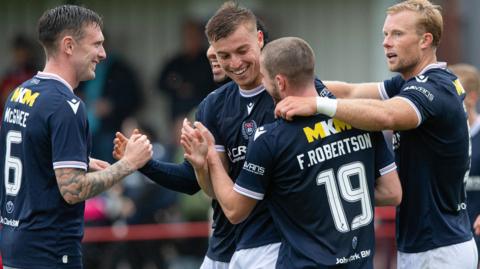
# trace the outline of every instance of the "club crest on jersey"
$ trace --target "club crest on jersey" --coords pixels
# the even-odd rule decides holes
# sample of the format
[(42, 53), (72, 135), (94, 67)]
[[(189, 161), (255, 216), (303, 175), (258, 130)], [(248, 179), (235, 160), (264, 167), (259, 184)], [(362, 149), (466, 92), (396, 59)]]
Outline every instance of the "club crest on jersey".
[(14, 205), (12, 201), (8, 201), (6, 204), (6, 210), (8, 214), (9, 212), (9, 214), (13, 212), (14, 210)]
[(415, 77), (415, 78), (417, 82), (422, 83), (426, 83), (428, 80), (428, 76), (420, 75), (418, 76)]
[(242, 124), (242, 133), (243, 137), (247, 140), (254, 134), (257, 128), (257, 125), (255, 121), (254, 120), (250, 120), (248, 121), (244, 121)]

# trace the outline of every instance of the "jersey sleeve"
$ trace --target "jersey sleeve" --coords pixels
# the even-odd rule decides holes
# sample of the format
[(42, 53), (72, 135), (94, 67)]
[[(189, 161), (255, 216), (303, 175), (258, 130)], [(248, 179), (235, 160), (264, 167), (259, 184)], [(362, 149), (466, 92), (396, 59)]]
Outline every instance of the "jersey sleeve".
[(322, 97), (331, 98), (329, 99), (334, 99), (336, 98), (324, 84), (320, 79), (316, 78), (315, 77), (314, 84), (315, 82), (315, 87), (319, 96)]
[(398, 76), (395, 76), (390, 79), (386, 80), (382, 83), (379, 84), (379, 92), (382, 99), (385, 100), (393, 97), (397, 95), (400, 91), (402, 87), (405, 82), (401, 76), (397, 75)]
[(146, 165), (138, 170), (145, 175), (150, 179), (159, 185), (174, 191), (180, 192), (192, 195), (199, 191), (200, 188), (197, 182), (193, 168), (189, 162), (185, 160), (183, 163), (177, 164), (173, 163), (169, 163), (157, 160), (150, 160)]
[(428, 82), (420, 82), (416, 80), (418, 79), (414, 79), (409, 81), (403, 85), (401, 93), (396, 96), (402, 98), (410, 104), (415, 111), (417, 115), (418, 119), (418, 126), (424, 121), (429, 118), (436, 115), (441, 114), (444, 106), (442, 96), (435, 96), (435, 84)]
[(216, 110), (218, 108), (215, 101), (215, 93), (212, 93), (205, 98), (200, 104), (197, 109), (195, 116), (196, 120), (202, 123), (212, 134), (215, 139), (215, 147), (217, 151), (221, 152), (225, 152), (225, 147), (218, 130), (217, 125), (218, 120), (217, 118), (218, 114)]
[(52, 156), (53, 165), (54, 169), (61, 168), (77, 168), (87, 170), (88, 166), (88, 129), (84, 103), (76, 98), (69, 99), (65, 98), (65, 100), (59, 100), (58, 109), (52, 114), (49, 120), (49, 126), (51, 134)]
[(397, 167), (395, 163), (393, 152), (388, 147), (384, 135), (380, 132), (372, 132), (375, 148), (375, 179), (390, 172), (394, 171)]
[(268, 186), (270, 184), (270, 180), (273, 167), (273, 156), (271, 148), (269, 144), (269, 134), (260, 135), (265, 131), (262, 127), (257, 129), (254, 138), (249, 141), (249, 143), (245, 161), (241, 171), (234, 185), (234, 190), (243, 195), (258, 200), (263, 200), (265, 194)]

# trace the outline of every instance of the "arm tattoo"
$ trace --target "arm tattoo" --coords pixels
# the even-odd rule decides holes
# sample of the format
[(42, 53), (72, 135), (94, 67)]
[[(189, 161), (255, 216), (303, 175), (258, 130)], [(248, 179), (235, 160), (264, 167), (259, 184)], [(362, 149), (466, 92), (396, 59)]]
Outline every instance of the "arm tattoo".
[(120, 160), (111, 166), (101, 171), (87, 173), (83, 170), (72, 168), (67, 168), (55, 169), (55, 172), (59, 189), (61, 194), (67, 203), (72, 204), (83, 201), (95, 196), (111, 187), (125, 177), (135, 171), (128, 163), (123, 160)]

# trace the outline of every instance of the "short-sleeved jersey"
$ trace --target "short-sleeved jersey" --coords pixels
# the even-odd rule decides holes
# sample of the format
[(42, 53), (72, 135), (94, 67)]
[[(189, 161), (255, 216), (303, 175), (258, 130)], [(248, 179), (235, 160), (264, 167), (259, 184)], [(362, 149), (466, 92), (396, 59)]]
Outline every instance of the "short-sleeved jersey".
[(297, 118), (292, 122), (280, 120), (259, 128), (250, 143), (243, 168), (234, 186), (235, 191), (243, 195), (266, 202), (283, 239), (277, 263), (277, 268), (323, 268), (323, 266), (344, 266), (341, 268), (372, 268), (374, 249), (374, 191), (375, 179), (381, 175), (396, 169), (392, 152), (388, 148), (382, 133), (361, 131), (336, 119), (329, 118), (323, 115), (307, 118)]
[[(217, 150), (225, 152), (229, 161), (229, 175), (233, 180), (237, 177), (244, 163), (249, 138), (253, 136), (257, 127), (274, 121), (274, 105), (273, 100), (263, 86), (247, 91), (241, 90), (235, 82), (229, 82), (207, 96), (199, 106), (196, 117), (198, 121), (202, 122), (212, 133), (215, 139)], [(240, 224), (232, 225), (224, 215), (217, 201), (213, 199), (212, 204), (214, 211), (213, 233), (210, 240), (207, 255), (214, 260), (228, 262), (235, 250), (257, 247), (276, 242), (280, 242), (280, 237), (273, 224), (269, 211), (263, 203), (259, 203), (248, 218)], [(319, 79), (314, 82), (320, 95), (331, 96), (331, 94)]]
[(37, 75), (12, 91), (5, 106), (0, 133), (0, 221), (2, 225), (0, 245), (4, 265), (16, 268), (81, 268), (81, 241), (83, 234), (83, 224), (84, 202), (72, 205), (65, 202), (59, 191), (54, 168), (76, 168), (87, 170), (88, 159), (90, 148), (90, 139), (84, 104), (73, 92), (70, 86), (61, 78), (53, 74), (39, 72)]
[(465, 93), (457, 77), (446, 69), (446, 63), (430, 64), (417, 76), (405, 81), (399, 75), (385, 81), (379, 88), (382, 98), (399, 97), (407, 101), (417, 113), (419, 124), (415, 129), (405, 131), (393, 132), (393, 143), (403, 191), (403, 197), (400, 205), (397, 209), (397, 231), (396, 236), (399, 251), (410, 253), (421, 252), (440, 247), (463, 242), (472, 238), (466, 206), (464, 178), (468, 172), (470, 160), (469, 153), (469, 137), (466, 113), (463, 104)]
[[(477, 118), (470, 130), (472, 150), (470, 172), (466, 187), (467, 193), (467, 209), (471, 223), (473, 223), (478, 215), (480, 214), (480, 118)], [(475, 240), (477, 244), (477, 249), (480, 254), (480, 236), (475, 235)]]

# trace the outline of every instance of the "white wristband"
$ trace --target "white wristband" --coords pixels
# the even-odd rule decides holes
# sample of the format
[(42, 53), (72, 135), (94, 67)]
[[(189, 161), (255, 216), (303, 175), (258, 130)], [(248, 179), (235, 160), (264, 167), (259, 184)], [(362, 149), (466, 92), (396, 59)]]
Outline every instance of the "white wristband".
[(324, 97), (316, 97), (317, 114), (322, 114), (327, 116), (332, 117), (336, 114), (337, 106), (338, 101), (336, 99), (332, 99)]

